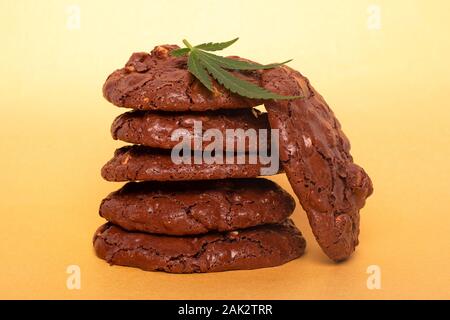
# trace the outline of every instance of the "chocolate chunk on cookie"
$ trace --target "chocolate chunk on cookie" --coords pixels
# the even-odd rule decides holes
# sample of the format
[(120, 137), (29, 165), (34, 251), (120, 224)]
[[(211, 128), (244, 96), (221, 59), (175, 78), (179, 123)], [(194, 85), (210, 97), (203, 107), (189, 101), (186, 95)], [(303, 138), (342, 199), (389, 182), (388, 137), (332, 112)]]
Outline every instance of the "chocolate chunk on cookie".
[(350, 256), (358, 244), (359, 226), (360, 221), (359, 210), (365, 205), (365, 200), (373, 191), (371, 180), (364, 170), (353, 162), (350, 152), (350, 145), (349, 141), (342, 131), (340, 124), (329, 107), (321, 96), (316, 92), (307, 79), (298, 72), (288, 67), (284, 66), (279, 68), (268, 70), (262, 73), (262, 84), (267, 89), (280, 94), (289, 95), (302, 95), (304, 99), (271, 101), (264, 103), (268, 111), (271, 128), (280, 129), (280, 159), (293, 188), (308, 216), (314, 234), (323, 251), (332, 259), (336, 261), (344, 260)]
[(127, 230), (170, 235), (190, 235), (206, 233), (210, 231), (231, 231), (266, 224), (280, 223), (292, 214), (295, 207), (295, 202), (292, 196), (274, 182), (261, 178), (253, 179), (236, 179), (204, 181), (178, 182), (130, 182), (119, 190), (110, 194), (102, 201), (99, 214), (110, 222)]
[[(113, 138), (135, 144), (139, 144), (156, 148), (171, 149), (181, 141), (181, 138), (172, 140), (172, 135), (178, 132), (183, 133), (183, 139), (189, 138), (192, 149), (202, 149), (211, 144), (211, 141), (203, 142), (199, 139), (200, 143), (197, 147), (194, 143), (194, 124), (196, 124), (196, 136), (199, 133), (203, 135), (207, 132), (212, 129), (221, 133), (223, 138), (220, 144), (222, 150), (227, 150), (227, 141), (232, 147), (231, 151), (238, 150), (242, 152), (252, 150), (256, 151), (258, 146), (258, 134), (260, 129), (269, 130), (267, 114), (254, 109), (242, 109), (240, 110), (223, 110), (212, 112), (166, 112), (144, 111), (134, 111), (125, 113), (117, 117), (112, 124), (111, 131)], [(254, 139), (250, 139), (241, 133), (239, 136), (239, 129), (254, 133)], [(227, 130), (233, 130), (233, 134), (229, 134), (229, 138), (227, 138)], [(271, 145), (269, 141), (266, 145)]]
[(95, 233), (93, 242), (97, 256), (107, 261), (112, 265), (120, 265), (140, 268), (149, 271), (161, 271), (173, 273), (186, 273), (215, 272), (231, 270), (264, 268), (281, 265), (299, 257), (304, 253), (306, 243), (299, 230), (288, 220), (282, 224), (261, 226), (242, 230), (223, 233), (213, 233), (195, 237), (190, 236), (180, 237), (158, 235), (126, 231), (109, 223), (99, 228)]
[[(251, 107), (258, 105), (258, 101), (242, 97), (227, 90), (213, 80), (214, 92), (211, 92), (200, 83), (187, 69), (187, 57), (174, 57), (169, 52), (180, 47), (174, 45), (162, 45), (156, 47), (150, 53), (134, 53), (126, 64), (124, 68), (117, 70), (110, 75), (103, 86), (103, 93), (105, 98), (116, 106), (144, 110), (183, 111), (200, 111), (222, 109), (234, 109)], [(249, 76), (249, 72), (242, 72), (232, 71), (235, 75), (246, 80), (255, 82), (255, 75)]]
[[(208, 180), (232, 178), (253, 178), (262, 175), (261, 169), (267, 166), (258, 162), (254, 164), (249, 163), (249, 155), (242, 155), (232, 154), (228, 156), (224, 155), (222, 164), (212, 163), (208, 163), (202, 159), (199, 164), (195, 164), (194, 156), (190, 157), (190, 164), (186, 163), (177, 164), (171, 159), (171, 150), (155, 149), (144, 146), (134, 145), (120, 148), (116, 150), (113, 158), (103, 166), (101, 173), (103, 178), (108, 181), (170, 181), (193, 180)], [(240, 165), (239, 156), (245, 157)], [(227, 158), (232, 160), (231, 164), (226, 163)]]

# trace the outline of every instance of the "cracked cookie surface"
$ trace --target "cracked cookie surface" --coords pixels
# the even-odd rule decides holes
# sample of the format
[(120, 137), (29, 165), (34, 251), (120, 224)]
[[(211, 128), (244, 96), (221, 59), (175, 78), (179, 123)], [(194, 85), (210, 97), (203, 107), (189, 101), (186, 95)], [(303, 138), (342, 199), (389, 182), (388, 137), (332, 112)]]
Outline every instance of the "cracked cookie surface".
[(371, 180), (364, 170), (353, 162), (350, 152), (350, 144), (335, 116), (320, 94), (316, 92), (307, 79), (298, 72), (288, 67), (284, 66), (279, 68), (264, 71), (261, 78), (262, 84), (266, 89), (285, 95), (302, 95), (303, 99), (271, 101), (265, 103), (271, 127), (280, 129), (280, 160), (291, 184), (303, 207), (307, 214), (314, 234), (323, 251), (333, 260), (338, 261), (344, 260), (350, 256), (358, 244), (359, 227), (360, 221), (359, 210), (364, 206), (366, 198), (371, 195), (373, 190)]
[(299, 230), (288, 220), (282, 224), (262, 226), (242, 230), (223, 233), (213, 233), (195, 237), (191, 236), (181, 237), (167, 236), (125, 231), (121, 228), (108, 223), (102, 226), (96, 231), (93, 241), (95, 250), (97, 255), (112, 265), (120, 265), (140, 268), (149, 271), (163, 271), (173, 273), (186, 273), (215, 272), (231, 270), (250, 269), (278, 266), (301, 256), (304, 252), (306, 244)]
[(204, 181), (178, 182), (152, 182), (128, 183), (119, 190), (112, 193), (103, 200), (100, 207), (100, 216), (117, 225), (127, 230), (170, 235), (188, 235), (201, 234), (213, 231), (231, 231), (266, 224), (273, 224), (282, 222), (291, 215), (295, 207), (295, 202), (292, 196), (275, 183), (269, 180), (261, 178), (253, 179), (236, 179)]
[[(195, 164), (192, 157), (191, 164), (177, 164), (172, 161), (170, 150), (154, 149), (148, 147), (137, 145), (133, 145), (120, 148), (116, 150), (113, 158), (104, 165), (101, 172), (104, 179), (108, 181), (171, 181), (194, 180), (208, 180), (234, 178), (254, 178), (261, 175), (261, 168), (266, 167), (260, 163), (250, 164), (247, 157), (246, 163), (238, 164), (237, 155), (232, 154), (233, 163), (229, 164), (225, 163), (221, 164), (209, 164), (204, 161), (200, 164)], [(224, 155), (224, 163), (226, 158)]]
[[(105, 98), (116, 106), (144, 110), (179, 111), (199, 111), (223, 109), (235, 109), (252, 107), (258, 105), (258, 101), (245, 98), (230, 92), (213, 80), (214, 93), (205, 88), (187, 69), (187, 57), (172, 57), (169, 52), (180, 47), (173, 45), (162, 45), (154, 48), (150, 53), (142, 52), (132, 54), (124, 68), (115, 71), (108, 77), (103, 87), (103, 93)], [(254, 75), (249, 76), (250, 72), (242, 72), (232, 71), (233, 74), (248, 81), (255, 82)]]
[[(227, 150), (226, 145), (226, 130), (234, 130), (238, 129), (247, 130), (255, 130), (256, 138), (260, 129), (269, 130), (267, 114), (254, 109), (242, 109), (240, 110), (220, 110), (212, 112), (166, 112), (144, 111), (131, 111), (118, 116), (114, 121), (111, 127), (111, 133), (114, 139), (155, 148), (171, 149), (179, 143), (179, 140), (172, 141), (171, 137), (175, 130), (183, 129), (190, 134), (186, 135), (190, 140), (192, 149), (203, 149), (211, 143), (211, 141), (205, 142), (199, 146), (194, 145), (194, 122), (201, 123), (201, 134), (205, 134), (206, 130), (213, 129), (220, 132), (224, 138), (222, 145), (221, 150)], [(238, 150), (242, 152), (252, 150), (256, 151), (258, 146), (257, 139), (253, 141), (244, 138), (242, 143), (235, 135), (230, 139), (233, 149), (229, 151)], [(270, 140), (267, 144), (270, 146)]]

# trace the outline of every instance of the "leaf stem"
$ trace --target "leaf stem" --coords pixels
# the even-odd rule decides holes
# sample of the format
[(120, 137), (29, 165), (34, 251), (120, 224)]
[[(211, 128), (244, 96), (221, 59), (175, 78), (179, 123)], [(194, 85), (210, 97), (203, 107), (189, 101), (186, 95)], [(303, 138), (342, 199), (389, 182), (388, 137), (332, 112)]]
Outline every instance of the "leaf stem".
[(193, 46), (185, 39), (184, 38), (182, 42), (186, 45), (187, 49), (188, 48), (192, 50), (193, 48)]

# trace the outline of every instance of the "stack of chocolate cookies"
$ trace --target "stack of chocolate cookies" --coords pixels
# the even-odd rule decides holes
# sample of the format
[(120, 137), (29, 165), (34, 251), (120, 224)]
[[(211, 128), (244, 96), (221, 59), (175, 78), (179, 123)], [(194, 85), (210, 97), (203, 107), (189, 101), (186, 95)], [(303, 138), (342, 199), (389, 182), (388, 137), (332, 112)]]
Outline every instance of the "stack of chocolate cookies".
[[(213, 129), (225, 136), (228, 129), (252, 129), (256, 132), (262, 129), (270, 129), (267, 115), (254, 109), (260, 102), (233, 94), (215, 82), (215, 93), (211, 93), (193, 76), (188, 72), (186, 57), (172, 57), (169, 52), (176, 46), (158, 46), (150, 53), (134, 53), (125, 66), (109, 76), (103, 88), (105, 98), (116, 106), (135, 109), (119, 116), (112, 125), (112, 137), (132, 144), (118, 149), (111, 160), (102, 168), (102, 177), (108, 181), (127, 182), (121, 189), (110, 194), (101, 202), (100, 215), (108, 221), (95, 232), (94, 245), (97, 255), (111, 264), (137, 267), (145, 270), (178, 273), (209, 272), (278, 266), (301, 256), (305, 249), (305, 240), (289, 218), (295, 207), (295, 201), (289, 194), (274, 182), (260, 177), (264, 165), (258, 161), (254, 163), (234, 161), (221, 163), (199, 162), (193, 159), (188, 163), (174, 163), (171, 150), (179, 143), (173, 137), (173, 133), (180, 128), (193, 139), (195, 135), (194, 124), (201, 123), (203, 131)], [(234, 154), (230, 158), (243, 156), (236, 147), (239, 141), (233, 141), (231, 151), (225, 143), (221, 152)], [(248, 72), (237, 74), (242, 78), (254, 79), (256, 75)], [(256, 150), (247, 141), (244, 145), (244, 153)], [(205, 143), (190, 146), (203, 152), (206, 147)]]

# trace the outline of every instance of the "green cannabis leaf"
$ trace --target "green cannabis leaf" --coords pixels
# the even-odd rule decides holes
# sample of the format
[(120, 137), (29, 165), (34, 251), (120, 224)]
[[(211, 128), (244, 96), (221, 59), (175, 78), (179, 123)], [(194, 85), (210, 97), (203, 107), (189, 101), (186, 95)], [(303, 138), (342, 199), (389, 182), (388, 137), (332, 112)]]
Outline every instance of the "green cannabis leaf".
[(214, 92), (211, 76), (230, 91), (249, 98), (260, 99), (292, 99), (301, 98), (301, 96), (285, 96), (274, 93), (245, 80), (240, 79), (227, 70), (261, 70), (274, 68), (285, 64), (291, 61), (291, 59), (281, 63), (274, 63), (265, 65), (239, 60), (232, 59), (220, 56), (210, 53), (210, 51), (217, 51), (222, 50), (230, 46), (236, 42), (238, 38), (229, 41), (217, 43), (211, 42), (193, 46), (186, 40), (182, 40), (186, 47), (171, 51), (171, 55), (178, 57), (188, 55), (188, 69), (205, 87)]

